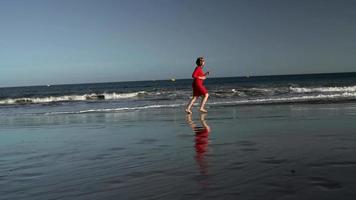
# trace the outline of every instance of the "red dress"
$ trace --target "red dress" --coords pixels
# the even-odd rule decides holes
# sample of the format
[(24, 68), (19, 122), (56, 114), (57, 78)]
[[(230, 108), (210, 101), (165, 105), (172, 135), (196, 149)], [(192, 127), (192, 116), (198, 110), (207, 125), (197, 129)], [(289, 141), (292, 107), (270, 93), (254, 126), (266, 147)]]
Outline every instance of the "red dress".
[(207, 90), (204, 86), (203, 84), (203, 80), (198, 78), (200, 76), (205, 76), (205, 75), (201, 67), (197, 66), (194, 71), (192, 75), (192, 76), (194, 80), (192, 84), (193, 92), (193, 96), (202, 96), (206, 94), (207, 94)]

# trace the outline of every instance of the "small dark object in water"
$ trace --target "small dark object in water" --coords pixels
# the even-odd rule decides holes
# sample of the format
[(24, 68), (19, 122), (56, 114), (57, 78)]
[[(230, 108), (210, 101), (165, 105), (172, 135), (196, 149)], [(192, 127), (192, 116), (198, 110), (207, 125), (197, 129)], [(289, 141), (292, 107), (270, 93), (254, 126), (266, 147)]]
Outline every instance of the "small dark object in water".
[(102, 95), (97, 95), (97, 98), (100, 99), (105, 99), (105, 95), (100, 94)]
[(16, 103), (20, 104), (24, 104), (33, 103), (33, 101), (29, 99), (19, 99), (15, 101)]
[(87, 96), (86, 99), (89, 100), (104, 100), (105, 99), (105, 95), (99, 94), (100, 95), (95, 95)]

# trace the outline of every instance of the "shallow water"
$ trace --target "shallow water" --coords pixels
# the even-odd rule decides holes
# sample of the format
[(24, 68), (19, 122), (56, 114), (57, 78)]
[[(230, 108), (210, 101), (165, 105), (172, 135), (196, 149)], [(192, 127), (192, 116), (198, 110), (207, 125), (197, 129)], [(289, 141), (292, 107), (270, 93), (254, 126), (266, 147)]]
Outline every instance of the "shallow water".
[(345, 103), (341, 104), (312, 104), (255, 106), (216, 106), (211, 108), (209, 114), (202, 116), (195, 112), (190, 120), (179, 108), (172, 108), (122, 112), (49, 115), (11, 116), (0, 119), (0, 199), (233, 199), (354, 199), (356, 195), (355, 177), (356, 171), (356, 137), (355, 133), (356, 103)]

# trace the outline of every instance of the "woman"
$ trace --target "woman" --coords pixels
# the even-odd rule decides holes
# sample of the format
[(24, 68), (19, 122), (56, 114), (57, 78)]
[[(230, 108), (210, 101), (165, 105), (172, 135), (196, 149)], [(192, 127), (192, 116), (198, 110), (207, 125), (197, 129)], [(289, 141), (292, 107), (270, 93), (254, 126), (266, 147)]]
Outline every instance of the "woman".
[(205, 105), (209, 96), (207, 89), (204, 87), (203, 82), (206, 78), (206, 75), (210, 74), (208, 73), (210, 72), (204, 73), (203, 70), (202, 70), (205, 64), (204, 58), (203, 57), (199, 57), (198, 59), (197, 57), (196, 64), (197, 66), (194, 71), (192, 75), (193, 79), (194, 79), (192, 84), (193, 90), (193, 96), (189, 103), (188, 104), (185, 111), (187, 114), (191, 114), (192, 113), (191, 108), (194, 103), (198, 97), (202, 96), (203, 97), (199, 111), (204, 113), (208, 113), (207, 112), (205, 109)]

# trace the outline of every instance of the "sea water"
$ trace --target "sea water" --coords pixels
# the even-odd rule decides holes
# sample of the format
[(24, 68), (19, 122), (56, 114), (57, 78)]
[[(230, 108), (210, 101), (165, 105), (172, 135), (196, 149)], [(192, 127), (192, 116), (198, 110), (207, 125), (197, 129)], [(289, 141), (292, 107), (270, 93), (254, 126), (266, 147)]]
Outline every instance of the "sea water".
[[(172, 80), (106, 83), (63, 85), (41, 86), (0, 88), (0, 116), (27, 115), (44, 115), (98, 112), (123, 112), (132, 110), (153, 109), (180, 107), (184, 106), (192, 95), (191, 83), (191, 79), (171, 81)], [(337, 74), (321, 74), (299, 75), (271, 76), (249, 77), (211, 78), (206, 80), (205, 83), (210, 95), (208, 106), (270, 104), (301, 103), (336, 103), (356, 100), (356, 73), (339, 73)]]

